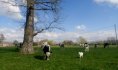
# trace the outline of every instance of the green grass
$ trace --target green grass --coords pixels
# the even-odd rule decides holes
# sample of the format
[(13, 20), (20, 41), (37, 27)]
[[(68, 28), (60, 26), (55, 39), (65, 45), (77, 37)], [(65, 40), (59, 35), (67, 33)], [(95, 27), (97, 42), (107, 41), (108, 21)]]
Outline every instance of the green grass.
[(10, 48), (0, 48), (0, 70), (118, 70), (118, 48), (105, 48), (107, 49), (101, 48), (92, 48), (91, 47), (90, 52), (86, 53), (84, 53), (84, 58), (82, 59), (78, 58), (78, 51), (82, 51), (85, 49), (81, 48), (75, 48), (77, 47), (71, 48), (52, 48), (52, 52), (53, 52), (49, 61), (43, 60), (43, 54), (41, 49), (39, 48), (35, 48), (36, 53), (32, 55), (22, 55), (18, 52), (17, 52), (16, 48), (12, 48), (14, 47)]

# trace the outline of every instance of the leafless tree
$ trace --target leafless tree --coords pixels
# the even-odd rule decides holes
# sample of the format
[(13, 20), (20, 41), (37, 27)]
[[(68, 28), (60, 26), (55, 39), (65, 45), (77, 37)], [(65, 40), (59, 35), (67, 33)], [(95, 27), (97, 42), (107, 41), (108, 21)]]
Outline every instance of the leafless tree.
[(3, 40), (4, 42), (5, 38), (4, 34), (0, 34), (0, 42), (3, 46)]
[[(11, 4), (11, 5), (16, 6), (24, 7), (26, 10), (26, 14), (25, 18), (26, 16), (26, 21), (24, 27), (24, 35), (23, 44), (20, 52), (24, 54), (30, 54), (34, 53), (33, 44), (33, 40), (34, 36), (35, 36), (40, 33), (47, 30), (51, 30), (55, 28), (57, 29), (61, 29), (62, 31), (62, 28), (58, 26), (57, 22), (59, 22), (59, 18), (60, 19), (58, 15), (57, 15), (59, 11), (59, 5), (61, 1), (62, 0), (11, 0), (16, 2), (12, 3)], [(48, 15), (48, 20), (44, 19), (42, 15), (42, 14), (46, 14), (47, 15), (48, 13), (49, 17)], [(1, 2), (8, 3), (10, 4), (9, 0), (8, 1), (4, 1), (4, 0)], [(40, 22), (36, 22), (35, 24), (35, 20), (34, 19), (40, 20), (38, 21)], [(43, 19), (44, 21), (39, 21), (41, 20), (42, 20), (42, 17)], [(37, 17), (34, 16), (37, 15)], [(37, 18), (38, 17), (40, 18)]]
[(80, 36), (81, 37), (77, 38), (77, 42), (80, 44), (88, 43), (87, 42), (87, 41), (84, 37)]

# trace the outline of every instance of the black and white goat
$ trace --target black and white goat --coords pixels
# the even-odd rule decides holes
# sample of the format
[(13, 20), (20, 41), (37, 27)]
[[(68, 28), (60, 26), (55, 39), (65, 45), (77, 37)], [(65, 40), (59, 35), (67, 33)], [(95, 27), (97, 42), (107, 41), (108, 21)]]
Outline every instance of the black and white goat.
[(44, 54), (44, 58), (47, 60), (49, 60), (50, 54), (51, 54), (50, 49), (50, 44), (49, 46), (47, 42), (45, 42), (44, 45), (43, 50)]

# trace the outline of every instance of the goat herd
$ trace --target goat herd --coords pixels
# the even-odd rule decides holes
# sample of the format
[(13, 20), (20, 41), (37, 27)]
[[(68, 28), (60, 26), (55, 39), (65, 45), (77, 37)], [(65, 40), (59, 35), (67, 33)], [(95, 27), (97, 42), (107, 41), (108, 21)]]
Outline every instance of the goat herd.
[[(50, 44), (49, 46), (47, 42), (44, 42), (42, 46), (40, 47), (43, 49), (44, 57), (45, 60), (49, 60), (49, 58), (51, 54), (52, 53), (50, 49)], [(86, 43), (84, 44), (85, 50), (85, 52), (89, 52), (89, 47), (88, 43)], [(83, 58), (83, 52), (78, 52), (79, 57), (82, 58)], [(59, 44), (59, 46), (64, 48), (64, 44)]]
[[(49, 58), (51, 54), (52, 53), (50, 49), (50, 45), (46, 42), (45, 41), (41, 47), (43, 49), (44, 57), (45, 60), (49, 60)], [(84, 44), (79, 46), (84, 47), (84, 51), (86, 52), (89, 52), (89, 48), (90, 48), (88, 43), (84, 43)], [(80, 51), (78, 53), (79, 58), (83, 58), (84, 52)], [(109, 47), (109, 43), (104, 43), (104, 48)], [(61, 46), (59, 47), (64, 48), (64, 44), (63, 43), (58, 45)], [(98, 44), (95, 44), (95, 48), (97, 48)]]
[[(45, 60), (49, 60), (50, 56), (52, 52), (51, 53), (50, 45), (46, 42), (44, 42), (41, 46), (42, 49), (44, 54), (44, 58)], [(83, 43), (85, 44), (80, 44), (80, 47), (84, 47), (84, 51), (87, 52), (89, 52), (89, 48), (90, 48), (88, 43)], [(80, 58), (83, 58), (84, 52), (80, 51), (79, 50), (78, 54)], [(22, 47), (21, 46), (22, 44), (20, 42), (19, 46), (17, 43), (16, 46), (18, 49)], [(104, 48), (108, 47), (110, 45), (108, 43), (104, 43)], [(61, 46), (59, 47), (64, 48), (64, 44), (63, 43), (58, 45)], [(94, 47), (97, 48), (98, 43), (97, 45), (96, 43)]]

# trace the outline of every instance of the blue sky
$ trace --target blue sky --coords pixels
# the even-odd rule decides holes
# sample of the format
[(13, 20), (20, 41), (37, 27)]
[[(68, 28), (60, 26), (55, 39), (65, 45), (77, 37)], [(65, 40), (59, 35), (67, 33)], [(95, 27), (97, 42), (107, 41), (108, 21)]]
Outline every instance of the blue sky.
[[(61, 17), (63, 18), (62, 27), (64, 27), (66, 31), (64, 32), (51, 32), (43, 33), (37, 36), (36, 38), (41, 39), (39, 38), (43, 39), (47, 38), (48, 39), (57, 40), (55, 41), (59, 40), (63, 41), (64, 40), (74, 40), (80, 36), (82, 36), (89, 40), (93, 40), (95, 39), (93, 38), (98, 38), (94, 40), (96, 40), (106, 39), (105, 36), (110, 37), (115, 37), (113, 27), (114, 24), (116, 24), (118, 28), (118, 13), (117, 15), (118, 9), (118, 0), (63, 0), (62, 4), (61, 5), (62, 9), (60, 14), (62, 15)], [(7, 37), (6, 40), (6, 41), (10, 41), (17, 40), (22, 41), (23, 35), (23, 30), (21, 29), (22, 25), (23, 24), (18, 22), (21, 22), (23, 17), (22, 17), (21, 13), (15, 13), (17, 14), (10, 13), (7, 11), (16, 12), (21, 12), (20, 8), (18, 7), (13, 7), (9, 5), (4, 4), (0, 6), (0, 9), (3, 9), (0, 12), (0, 33), (2, 33)], [(60, 38), (61, 36), (61, 40)], [(6, 8), (7, 7), (9, 8)]]
[[(98, 4), (92, 0), (73, 0), (75, 1), (71, 0), (65, 0), (65, 3), (62, 4), (64, 4), (63, 7), (64, 15), (68, 17), (65, 18), (65, 22), (64, 24), (68, 25), (67, 28), (67, 30), (72, 31), (73, 31), (76, 26), (80, 25), (84, 25), (88, 28), (87, 29), (91, 31), (95, 29), (96, 31), (96, 29), (100, 29), (106, 27), (112, 26), (114, 24), (118, 24), (118, 19), (117, 21), (118, 16), (117, 11), (118, 13), (118, 8), (117, 8), (113, 6), (112, 7), (105, 4)], [(72, 29), (69, 29), (70, 28)]]

